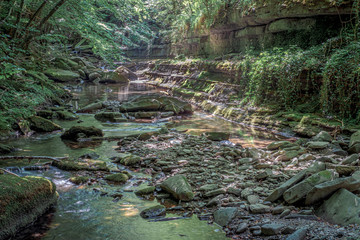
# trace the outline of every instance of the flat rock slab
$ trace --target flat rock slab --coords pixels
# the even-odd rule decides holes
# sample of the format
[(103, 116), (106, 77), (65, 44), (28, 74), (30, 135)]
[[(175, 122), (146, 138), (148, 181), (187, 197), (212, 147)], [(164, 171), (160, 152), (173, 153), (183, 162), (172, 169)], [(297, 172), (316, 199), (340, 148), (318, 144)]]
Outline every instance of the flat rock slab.
[(223, 227), (228, 225), (231, 221), (236, 215), (238, 210), (237, 209), (236, 207), (230, 207), (226, 208), (221, 208), (214, 212), (214, 221), (218, 224)]
[(311, 191), (314, 186), (325, 182), (333, 180), (335, 176), (334, 172), (326, 170), (315, 174), (309, 177), (303, 181), (297, 184), (286, 191), (285, 191), (283, 195), (284, 199), (286, 202), (291, 204), (296, 202), (303, 198)]
[(340, 189), (331, 196), (328, 200), (324, 202), (316, 212), (317, 216), (318, 216), (334, 224), (344, 225), (355, 224), (360, 224), (360, 219), (359, 215), (360, 211), (360, 198), (352, 193), (345, 189)]
[(308, 228), (304, 227), (304, 228), (299, 229), (287, 237), (286, 240), (302, 240), (306, 239), (306, 235), (307, 235)]
[(332, 195), (333, 193), (342, 188), (346, 189), (351, 192), (355, 191), (360, 189), (360, 181), (356, 179), (353, 177), (347, 177), (345, 178), (341, 178), (333, 180), (334, 181), (327, 182), (317, 185), (307, 194), (305, 203), (306, 205), (310, 205), (315, 203), (323, 199), (325, 199)]
[(250, 212), (255, 214), (259, 214), (266, 213), (270, 212), (270, 207), (266, 205), (260, 204), (253, 204), (249, 206)]

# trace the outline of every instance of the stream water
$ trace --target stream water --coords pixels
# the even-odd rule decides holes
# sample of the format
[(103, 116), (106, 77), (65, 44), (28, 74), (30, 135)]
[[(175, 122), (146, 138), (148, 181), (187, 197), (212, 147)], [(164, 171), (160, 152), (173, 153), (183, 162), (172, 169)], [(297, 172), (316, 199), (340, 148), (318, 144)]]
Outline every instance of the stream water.
[[(36, 231), (30, 230), (19, 235), (17, 239), (62, 239), (66, 240), (77, 239), (123, 239), (127, 240), (140, 239), (226, 239), (225, 234), (218, 225), (210, 225), (205, 221), (200, 221), (194, 214), (191, 218), (164, 222), (150, 222), (140, 217), (139, 213), (144, 209), (159, 203), (155, 200), (149, 201), (138, 198), (132, 191), (139, 183), (146, 184), (152, 176), (131, 172), (134, 177), (124, 185), (110, 185), (102, 181), (90, 186), (77, 186), (68, 181), (72, 174), (52, 167), (46, 171), (30, 171), (23, 167), (30, 164), (22, 160), (1, 161), (0, 166), (10, 168), (14, 170), (19, 169), (18, 174), (42, 176), (50, 179), (56, 184), (60, 197), (56, 209)], [(100, 160), (106, 161), (112, 169), (122, 167), (111, 163), (110, 158), (119, 154), (114, 150), (118, 143), (104, 141), (89, 145), (66, 145), (60, 138), (60, 132), (51, 134), (37, 134), (28, 138), (21, 138), (7, 143), (19, 149), (14, 155), (22, 155), (39, 156), (39, 155), (76, 158), (84, 154), (94, 152), (100, 155)], [(204, 132), (218, 130), (232, 132), (232, 141), (248, 146), (262, 147), (275, 137), (261, 132), (261, 136), (238, 125), (210, 115), (197, 110), (192, 116), (181, 117), (177, 119), (168, 126), (193, 134), (200, 134)], [(136, 82), (129, 85), (82, 85), (69, 87), (74, 96), (72, 103), (74, 110), (98, 100), (112, 100), (125, 101), (134, 95), (156, 93), (161, 90)], [(68, 128), (74, 125), (93, 126), (103, 129), (105, 136), (123, 136), (131, 133), (157, 129), (168, 123), (164, 122), (158, 123), (138, 123), (134, 122), (113, 124), (97, 122), (91, 114), (80, 114), (81, 123), (61, 121), (56, 122), (64, 128)], [(118, 192), (124, 196), (117, 202), (110, 195)], [(167, 213), (167, 217), (174, 216)]]

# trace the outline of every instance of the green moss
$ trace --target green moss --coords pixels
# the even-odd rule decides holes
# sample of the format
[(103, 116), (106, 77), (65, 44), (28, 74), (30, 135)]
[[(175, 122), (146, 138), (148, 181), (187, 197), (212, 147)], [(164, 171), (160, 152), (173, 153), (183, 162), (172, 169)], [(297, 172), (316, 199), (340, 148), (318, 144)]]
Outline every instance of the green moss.
[(94, 160), (88, 160), (80, 162), (81, 161), (76, 161), (65, 160), (61, 161), (54, 161), (52, 164), (60, 169), (67, 171), (109, 171), (109, 168), (107, 167), (105, 162)]
[(127, 174), (123, 173), (116, 173), (118, 174), (114, 174), (106, 176), (105, 179), (111, 181), (115, 182), (124, 183), (129, 179), (129, 176)]
[(50, 132), (59, 130), (63, 129), (60, 126), (47, 119), (38, 116), (34, 116), (29, 118), (30, 126), (30, 128), (36, 131), (45, 132)]
[(56, 187), (51, 181), (44, 178), (36, 177), (26, 177), (22, 178), (6, 174), (2, 174), (0, 177), (0, 239), (5, 239), (9, 236), (14, 234), (18, 230), (34, 221), (48, 209), (51, 205), (55, 204), (57, 200)]
[(97, 128), (93, 126), (92, 127), (78, 126), (72, 126), (68, 131), (67, 129), (63, 135), (61, 135), (61, 139), (68, 140), (76, 141), (78, 138), (83, 137), (81, 138), (96, 137), (102, 137), (103, 135), (103, 134), (102, 130)]
[(73, 177), (69, 179), (72, 183), (80, 185), (78, 184), (82, 184), (87, 183), (90, 178), (91, 177), (83, 176), (75, 176), (77, 177)]

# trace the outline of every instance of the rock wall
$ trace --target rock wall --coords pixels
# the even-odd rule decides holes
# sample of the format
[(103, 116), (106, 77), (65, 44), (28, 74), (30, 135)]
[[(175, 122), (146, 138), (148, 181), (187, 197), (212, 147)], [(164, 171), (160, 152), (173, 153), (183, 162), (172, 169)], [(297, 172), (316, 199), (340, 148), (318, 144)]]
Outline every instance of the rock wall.
[(183, 54), (187, 56), (198, 56), (207, 57), (211, 55), (220, 56), (225, 54), (242, 52), (250, 48), (257, 49), (263, 49), (293, 45), (297, 45), (304, 48), (319, 44), (330, 38), (338, 35), (343, 26), (342, 22), (348, 20), (352, 12), (352, 8), (353, 1), (348, 1), (337, 7), (332, 5), (329, 0), (319, 0), (315, 1), (297, 2), (293, 1), (289, 4), (279, 4), (279, 1), (267, 1), (266, 5), (259, 6), (253, 9), (253, 11), (244, 15), (243, 11), (236, 9), (231, 10), (228, 14), (223, 14), (228, 16), (222, 23), (218, 23), (212, 28), (202, 33), (189, 33), (186, 38), (180, 36), (176, 41), (171, 43), (160, 39), (156, 40), (156, 43), (149, 47), (142, 47), (128, 51), (128, 57), (145, 58), (164, 58)]

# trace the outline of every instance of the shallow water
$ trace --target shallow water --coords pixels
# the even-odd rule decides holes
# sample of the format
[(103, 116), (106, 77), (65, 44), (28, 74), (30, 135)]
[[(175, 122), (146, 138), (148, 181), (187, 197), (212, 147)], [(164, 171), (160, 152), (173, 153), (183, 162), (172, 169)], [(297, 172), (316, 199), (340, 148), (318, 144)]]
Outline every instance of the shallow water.
[[(34, 175), (47, 177), (56, 183), (60, 196), (56, 210), (49, 226), (50, 228), (44, 235), (33, 233), (34, 239), (123, 239), (127, 240), (140, 239), (226, 239), (225, 234), (218, 225), (208, 225), (206, 221), (200, 221), (195, 215), (189, 219), (185, 219), (163, 222), (149, 222), (138, 215), (145, 208), (158, 204), (156, 200), (150, 201), (139, 199), (133, 192), (123, 191), (133, 189), (141, 180), (145, 185), (150, 176), (132, 172), (134, 177), (125, 185), (117, 186), (108, 185), (101, 181), (97, 185), (77, 187), (68, 180), (73, 174), (52, 168), (47, 171), (22, 171), (20, 175)], [(60, 132), (51, 134), (35, 135), (29, 138), (19, 139), (9, 143), (20, 150), (13, 155), (48, 156), (76, 158), (86, 153), (95, 152), (100, 156), (100, 160), (106, 161), (113, 167), (118, 167), (110, 162), (110, 158), (117, 155), (116, 150), (117, 142), (100, 141), (91, 145), (85, 144), (67, 144), (60, 140)], [(270, 139), (274, 139), (273, 135), (264, 134), (260, 137), (238, 125), (209, 115), (202, 112), (197, 112), (192, 116), (180, 118), (168, 126), (197, 135), (207, 131), (230, 131), (232, 135), (232, 141), (251, 146), (259, 146), (267, 144)], [(94, 86), (73, 86), (69, 89), (75, 94), (75, 98), (72, 102), (74, 109), (78, 109), (97, 100), (112, 100), (127, 101), (130, 97), (140, 94), (156, 93), (160, 90), (139, 83), (122, 86), (106, 85)], [(81, 114), (80, 119), (84, 122), (70, 121), (57, 121), (62, 127), (69, 128), (74, 125), (93, 126), (103, 129), (105, 136), (123, 136), (130, 133), (149, 131), (161, 128), (165, 123), (120, 123), (116, 124), (102, 123), (95, 120), (92, 114)], [(29, 165), (28, 161), (1, 161), (0, 166), (11, 167)], [(113, 193), (123, 193), (122, 199), (115, 203), (113, 197), (108, 197)], [(101, 192), (107, 192), (109, 196), (101, 196)], [(167, 214), (168, 218), (176, 215)]]

